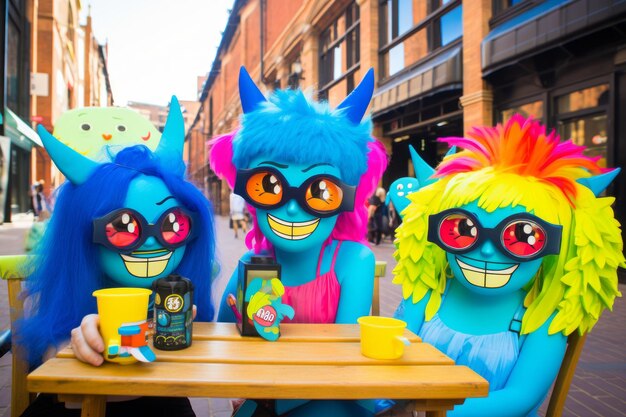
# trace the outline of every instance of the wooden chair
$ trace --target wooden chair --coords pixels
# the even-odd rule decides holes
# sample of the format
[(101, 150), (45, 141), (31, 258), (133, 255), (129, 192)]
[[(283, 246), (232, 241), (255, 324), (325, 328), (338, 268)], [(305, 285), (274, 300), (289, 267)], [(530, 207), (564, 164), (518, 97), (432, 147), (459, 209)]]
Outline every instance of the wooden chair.
[(572, 380), (576, 370), (577, 363), (582, 352), (587, 335), (581, 336), (576, 331), (568, 336), (568, 342), (566, 352), (554, 385), (548, 406), (546, 417), (561, 417)]
[(14, 417), (21, 415), (31, 402), (31, 397), (27, 390), (26, 379), (28, 372), (28, 365), (25, 351), (16, 343), (15, 322), (23, 313), (23, 301), (19, 298), (22, 288), (22, 282), (24, 278), (24, 267), (27, 260), (27, 255), (11, 255), (7, 256), (0, 256), (0, 277), (7, 282), (10, 313), (10, 318), (12, 334), (12, 376), (11, 399), (11, 416)]
[(380, 315), (380, 279), (384, 277), (386, 273), (387, 262), (383, 261), (376, 261), (375, 268), (375, 275), (373, 296), (372, 303), (372, 310), (371, 314), (374, 316)]

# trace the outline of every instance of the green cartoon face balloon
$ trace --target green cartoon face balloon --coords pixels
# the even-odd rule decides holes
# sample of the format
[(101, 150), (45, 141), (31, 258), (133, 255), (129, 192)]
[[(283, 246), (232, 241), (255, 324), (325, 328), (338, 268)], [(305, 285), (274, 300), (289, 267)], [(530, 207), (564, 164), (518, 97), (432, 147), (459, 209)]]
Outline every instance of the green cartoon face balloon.
[(138, 113), (128, 108), (108, 107), (89, 107), (67, 111), (60, 116), (55, 125), (53, 135), (65, 144), (81, 154), (93, 160), (100, 161), (109, 158), (103, 147), (108, 146), (112, 151), (116, 148), (139, 144), (143, 144), (154, 151), (159, 143), (161, 133), (154, 127), (150, 121)]

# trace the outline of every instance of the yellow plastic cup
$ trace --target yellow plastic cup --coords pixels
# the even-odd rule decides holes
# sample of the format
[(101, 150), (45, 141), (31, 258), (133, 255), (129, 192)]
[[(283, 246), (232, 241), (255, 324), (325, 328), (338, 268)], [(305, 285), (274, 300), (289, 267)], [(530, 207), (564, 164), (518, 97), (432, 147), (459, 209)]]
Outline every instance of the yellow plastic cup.
[(401, 358), (404, 352), (404, 346), (411, 343), (406, 337), (402, 336), (407, 325), (404, 321), (389, 317), (369, 316), (364, 316), (357, 319), (360, 325), (361, 345), (361, 351), (364, 356), (375, 359), (380, 359), (384, 360)]
[(105, 350), (103, 355), (105, 360), (122, 364), (129, 364), (138, 361), (132, 356), (120, 356), (115, 354), (115, 346), (119, 350), (121, 346), (121, 336), (119, 332), (120, 327), (137, 323), (145, 322), (147, 318), (149, 298), (152, 293), (152, 290), (141, 288), (109, 288), (95, 291), (91, 294), (97, 299), (97, 304), (100, 321), (100, 331), (105, 344)]

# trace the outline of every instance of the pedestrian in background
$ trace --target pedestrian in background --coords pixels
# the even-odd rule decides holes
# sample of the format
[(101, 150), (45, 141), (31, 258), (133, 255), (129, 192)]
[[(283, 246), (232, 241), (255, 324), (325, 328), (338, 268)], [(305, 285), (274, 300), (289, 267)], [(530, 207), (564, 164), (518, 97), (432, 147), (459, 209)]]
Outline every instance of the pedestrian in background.
[(233, 230), (234, 228), (235, 238), (238, 238), (238, 231), (240, 227), (245, 235), (247, 232), (247, 223), (244, 211), (245, 211), (245, 201), (242, 197), (238, 195), (231, 191), (230, 198), (230, 219), (232, 223)]
[(379, 187), (369, 201), (368, 214), (368, 240), (376, 245), (379, 245), (382, 239), (384, 234), (388, 234), (389, 230), (389, 217), (387, 207), (385, 203), (386, 193), (385, 188)]
[(40, 221), (43, 221), (50, 217), (50, 212), (47, 200), (43, 192), (43, 185), (42, 181), (38, 181), (33, 184), (31, 191), (32, 206), (35, 217)]
[(388, 219), (388, 231), (387, 236), (390, 237), (391, 242), (393, 243), (395, 235), (395, 231), (401, 222), (401, 218), (399, 214), (396, 210), (392, 202), (390, 200), (388, 205), (387, 203)]

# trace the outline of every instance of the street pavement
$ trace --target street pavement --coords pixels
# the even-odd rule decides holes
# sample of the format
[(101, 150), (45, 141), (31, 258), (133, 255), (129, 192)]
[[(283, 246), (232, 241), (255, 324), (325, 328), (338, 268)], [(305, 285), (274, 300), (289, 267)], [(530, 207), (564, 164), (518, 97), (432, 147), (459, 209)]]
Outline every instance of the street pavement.
[[(567, 417), (578, 417), (599, 416), (603, 417), (626, 416), (626, 301), (622, 298), (616, 301), (613, 312), (606, 312), (588, 338), (580, 359), (563, 415)], [(228, 218), (216, 215), (217, 256), (221, 264), (221, 271), (213, 286), (214, 301), (217, 307), (224, 288), (240, 257), (246, 250), (241, 232), (238, 239), (234, 239), (234, 232), (228, 228)], [(393, 256), (394, 247), (389, 239), (372, 248), (378, 260), (387, 261), (387, 276), (381, 278), (380, 295), (381, 316), (391, 316), (401, 299), (400, 287), (391, 283), (392, 270), (395, 263)], [(26, 234), (32, 223), (32, 218), (27, 216), (18, 216), (12, 224), (0, 225), (0, 255), (22, 253)], [(11, 354), (0, 357), (0, 417), (10, 417), (10, 381)], [(230, 415), (230, 403), (222, 399), (192, 399), (192, 403), (198, 417), (225, 417)], [(8, 328), (9, 324), (6, 286), (3, 282), (0, 286), (0, 331)], [(620, 291), (626, 295), (626, 285), (620, 284)], [(410, 415), (405, 413), (389, 413), (388, 415)], [(545, 416), (545, 405), (539, 414)]]

